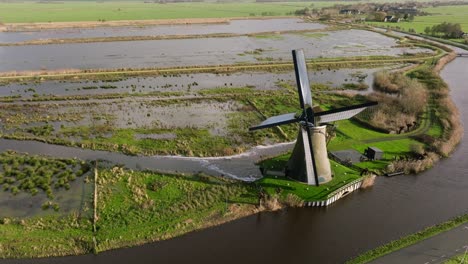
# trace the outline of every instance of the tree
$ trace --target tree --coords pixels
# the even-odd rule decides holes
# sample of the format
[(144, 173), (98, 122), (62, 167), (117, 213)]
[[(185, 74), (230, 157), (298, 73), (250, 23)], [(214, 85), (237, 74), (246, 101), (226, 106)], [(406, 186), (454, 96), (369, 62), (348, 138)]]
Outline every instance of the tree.
[(443, 23), (432, 26), (431, 31), (432, 35), (441, 35), (446, 38), (460, 38), (463, 36), (463, 32), (459, 23), (451, 23), (443, 22)]
[(294, 11), (295, 15), (301, 16), (310, 15), (311, 13), (310, 9), (307, 7), (303, 8), (305, 9), (300, 9), (295, 11), (295, 13)]
[(387, 14), (384, 12), (376, 12), (375, 11), (374, 16), (375, 21), (380, 21), (380, 22), (384, 21), (385, 17)]
[(426, 35), (429, 35), (431, 33), (431, 29), (428, 25), (427, 27), (425, 27), (424, 31)]

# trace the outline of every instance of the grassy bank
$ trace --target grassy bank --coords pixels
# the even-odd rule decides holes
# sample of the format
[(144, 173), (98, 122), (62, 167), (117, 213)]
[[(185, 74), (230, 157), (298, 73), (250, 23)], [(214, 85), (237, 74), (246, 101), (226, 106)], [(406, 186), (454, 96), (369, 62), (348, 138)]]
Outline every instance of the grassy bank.
[(468, 257), (466, 251), (465, 253), (458, 255), (444, 262), (444, 264), (468, 264)]
[(23, 258), (42, 257), (85, 254), (86, 253), (91, 253), (93, 248), (92, 237), (92, 224), (89, 218), (81, 216), (76, 213), (65, 216), (59, 216), (55, 215), (43, 217), (38, 217), (27, 219), (16, 219), (6, 218), (0, 219), (0, 234), (0, 258)]
[(417, 243), (423, 240), (436, 235), (445, 231), (447, 231), (466, 223), (468, 223), (468, 215), (463, 215), (455, 218), (446, 222), (427, 228), (419, 232), (401, 238), (390, 242), (375, 249), (366, 252), (353, 259), (346, 262), (347, 264), (351, 264), (366, 263), (385, 255), (403, 248)]
[(184, 176), (178, 175), (164, 175), (148, 172), (132, 172), (118, 168), (99, 172), (98, 185), (99, 193), (97, 231), (96, 236), (98, 252), (114, 248), (125, 247), (154, 241), (163, 240), (195, 230), (219, 224), (257, 212), (258, 199), (257, 190), (251, 185), (203, 175)]

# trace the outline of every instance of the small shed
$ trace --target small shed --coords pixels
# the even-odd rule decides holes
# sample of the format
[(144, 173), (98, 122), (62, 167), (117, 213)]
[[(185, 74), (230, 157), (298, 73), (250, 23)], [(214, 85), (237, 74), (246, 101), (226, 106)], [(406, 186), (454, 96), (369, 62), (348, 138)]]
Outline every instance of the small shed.
[(376, 147), (369, 147), (365, 150), (364, 154), (368, 159), (373, 160), (379, 160), (383, 158), (383, 156), (384, 152), (378, 148)]

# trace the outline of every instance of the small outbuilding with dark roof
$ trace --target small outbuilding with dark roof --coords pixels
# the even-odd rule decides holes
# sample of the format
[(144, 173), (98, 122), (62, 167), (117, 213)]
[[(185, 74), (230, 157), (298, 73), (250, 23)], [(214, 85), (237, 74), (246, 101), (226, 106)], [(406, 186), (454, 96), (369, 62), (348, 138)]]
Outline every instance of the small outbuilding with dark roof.
[(364, 154), (368, 159), (373, 160), (379, 160), (383, 158), (383, 156), (384, 152), (378, 148), (376, 147), (369, 147), (365, 150)]

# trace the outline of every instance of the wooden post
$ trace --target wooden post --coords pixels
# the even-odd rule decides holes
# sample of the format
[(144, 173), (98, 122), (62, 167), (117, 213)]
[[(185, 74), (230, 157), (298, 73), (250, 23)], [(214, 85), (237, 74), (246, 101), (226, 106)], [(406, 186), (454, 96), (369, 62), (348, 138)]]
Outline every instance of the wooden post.
[(93, 221), (93, 232), (96, 232), (97, 211), (97, 193), (98, 189), (97, 185), (98, 171), (97, 167), (98, 165), (97, 160), (95, 161), (94, 176), (94, 194), (93, 198), (94, 202), (93, 208), (94, 206)]
[(98, 178), (98, 162), (96, 159), (95, 163), (94, 174), (94, 190), (93, 201), (94, 199), (93, 206), (93, 248), (94, 254), (97, 254), (97, 247), (96, 234), (97, 210), (97, 206), (98, 196), (97, 198), (98, 192), (98, 186), (97, 182)]

